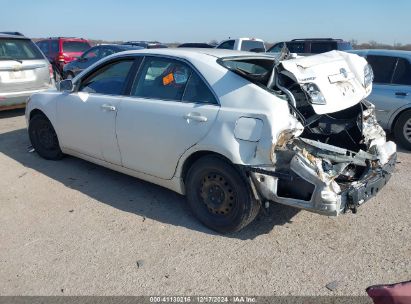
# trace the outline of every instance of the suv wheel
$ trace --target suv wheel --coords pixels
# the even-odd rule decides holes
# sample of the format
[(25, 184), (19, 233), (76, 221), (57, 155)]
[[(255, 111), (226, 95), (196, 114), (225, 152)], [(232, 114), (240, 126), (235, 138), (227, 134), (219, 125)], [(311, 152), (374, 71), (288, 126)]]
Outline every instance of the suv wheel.
[(236, 169), (230, 164), (218, 157), (214, 156), (206, 156), (197, 161), (190, 169), (185, 180), (188, 203), (195, 216), (206, 226), (220, 233), (229, 233), (239, 231), (254, 220), (260, 208), (260, 203), (252, 198), (249, 187), (244, 179)]
[(411, 110), (408, 110), (400, 115), (394, 127), (394, 134), (395, 138), (398, 142), (400, 144), (405, 148), (408, 150), (411, 150)]
[(52, 125), (45, 115), (38, 114), (30, 119), (28, 131), (29, 131), (29, 137), (32, 145), (36, 152), (42, 157), (49, 160), (58, 160), (62, 158), (63, 154), (60, 148), (58, 139), (55, 131)]

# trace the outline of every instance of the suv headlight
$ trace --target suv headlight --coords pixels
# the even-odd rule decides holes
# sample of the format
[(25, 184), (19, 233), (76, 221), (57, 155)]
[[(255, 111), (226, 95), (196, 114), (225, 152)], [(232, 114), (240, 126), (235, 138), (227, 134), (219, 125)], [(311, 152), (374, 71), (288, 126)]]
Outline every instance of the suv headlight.
[(316, 84), (312, 83), (307, 84), (303, 85), (303, 90), (308, 94), (310, 98), (310, 102), (313, 104), (321, 105), (325, 105), (326, 103), (326, 101), (323, 95)]
[(364, 83), (365, 87), (367, 87), (372, 84), (372, 83), (374, 79), (374, 74), (371, 65), (367, 64), (364, 68)]

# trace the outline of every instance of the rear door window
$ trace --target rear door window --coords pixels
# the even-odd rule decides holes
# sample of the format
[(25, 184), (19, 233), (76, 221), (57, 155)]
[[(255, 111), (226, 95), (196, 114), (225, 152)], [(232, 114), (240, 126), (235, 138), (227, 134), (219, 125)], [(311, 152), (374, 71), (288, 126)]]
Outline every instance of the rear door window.
[(234, 49), (235, 41), (233, 40), (230, 40), (226, 41), (221, 44), (216, 48), (220, 49), (232, 49), (230, 50)]
[(409, 61), (403, 58), (398, 58), (398, 61), (395, 70), (393, 78), (392, 83), (400, 85), (411, 85), (411, 65)]
[(215, 97), (209, 88), (196, 72), (193, 71), (186, 86), (182, 100), (184, 102), (200, 103), (207, 104), (217, 104)]
[(293, 53), (305, 53), (305, 43), (303, 42), (287, 42), (286, 45), (290, 52)]
[(77, 41), (64, 41), (63, 44), (63, 52), (69, 52), (67, 53), (74, 52), (83, 52), (90, 48), (90, 46), (87, 42)]
[(166, 58), (146, 57), (143, 63), (134, 86), (131, 91), (131, 96), (141, 97), (145, 98), (165, 100), (181, 101), (187, 82), (191, 75), (192, 71), (190, 67), (179, 61)]
[(40, 51), (34, 44), (31, 40), (27, 39), (0, 39), (0, 60), (11, 60), (15, 59), (20, 60), (24, 60), (45, 59)]
[(129, 74), (134, 61), (133, 59), (128, 59), (114, 62), (97, 69), (94, 73), (87, 77), (83, 80), (80, 86), (79, 91), (91, 93), (95, 93), (109, 95), (122, 95), (124, 91), (125, 86), (128, 74)]
[(395, 57), (388, 56), (368, 55), (367, 58), (368, 63), (371, 65), (374, 73), (374, 82), (377, 83), (383, 84), (387, 84), (391, 83), (391, 82), (393, 75), (394, 70), (397, 62), (397, 58)]

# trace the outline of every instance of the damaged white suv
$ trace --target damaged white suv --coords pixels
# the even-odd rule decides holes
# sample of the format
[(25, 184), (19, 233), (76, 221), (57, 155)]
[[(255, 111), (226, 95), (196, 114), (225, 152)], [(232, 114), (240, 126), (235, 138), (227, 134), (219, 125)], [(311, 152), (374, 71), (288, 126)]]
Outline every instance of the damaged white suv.
[(280, 59), (267, 55), (212, 49), (162, 49), (125, 52), (112, 55), (93, 65), (72, 80), (60, 82), (60, 91), (50, 91), (33, 95), (27, 105), (26, 113), (29, 135), (33, 146), (40, 156), (54, 160), (69, 154), (154, 183), (186, 195), (193, 213), (207, 226), (222, 233), (238, 231), (254, 219), (261, 206), (270, 202), (283, 204), (327, 215), (337, 215), (349, 210), (356, 211), (357, 207), (380, 191), (390, 178), (396, 162), (396, 145), (386, 141), (385, 133), (377, 123), (374, 114), (374, 107), (364, 99), (371, 93), (373, 75), (372, 70), (362, 57), (336, 51), (304, 58)]

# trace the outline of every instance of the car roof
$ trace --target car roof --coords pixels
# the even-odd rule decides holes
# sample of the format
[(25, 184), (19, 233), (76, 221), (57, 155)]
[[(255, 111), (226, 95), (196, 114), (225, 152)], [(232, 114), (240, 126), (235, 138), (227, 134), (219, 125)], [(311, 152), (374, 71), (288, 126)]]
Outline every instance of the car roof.
[(142, 47), (130, 45), (112, 44), (101, 44), (93, 47), (109, 47), (124, 50), (138, 50), (143, 49)]
[(199, 57), (199, 55), (210, 56), (217, 58), (234, 57), (257, 57), (262, 58), (275, 59), (275, 56), (272, 54), (261, 53), (247, 52), (231, 50), (210, 48), (169, 48), (165, 49), (147, 49), (131, 51), (127, 51), (127, 53), (133, 53), (140, 54), (142, 53), (147, 54), (168, 56), (179, 57), (183, 57), (187, 59), (195, 59)]
[(411, 51), (399, 50), (376, 49), (361, 49), (359, 50), (349, 50), (348, 52), (357, 54), (362, 55), (371, 55), (390, 56), (398, 56), (407, 57), (411, 58)]
[(27, 39), (25, 40), (29, 39), (29, 38), (22, 35), (13, 34), (9, 33), (0, 33), (0, 38), (13, 39)]

